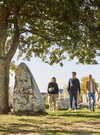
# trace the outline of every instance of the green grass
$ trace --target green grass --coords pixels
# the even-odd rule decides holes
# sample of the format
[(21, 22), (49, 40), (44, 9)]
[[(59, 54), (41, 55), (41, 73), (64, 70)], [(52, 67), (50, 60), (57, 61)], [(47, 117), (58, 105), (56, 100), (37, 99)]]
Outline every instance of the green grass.
[(69, 112), (65, 110), (53, 112), (46, 111), (48, 112), (48, 115), (29, 116), (24, 116), (6, 115), (0, 115), (0, 135), (100, 135), (100, 111), (98, 108), (95, 113), (88, 112), (85, 108), (84, 110), (79, 110), (76, 112)]

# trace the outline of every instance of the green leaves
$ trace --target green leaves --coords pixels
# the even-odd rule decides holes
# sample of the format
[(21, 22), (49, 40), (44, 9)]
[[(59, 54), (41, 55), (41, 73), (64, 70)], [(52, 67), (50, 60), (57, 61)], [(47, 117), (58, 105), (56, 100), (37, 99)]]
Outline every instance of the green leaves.
[[(97, 63), (95, 58), (99, 53), (96, 52), (100, 50), (100, 4), (99, 0), (95, 1), (77, 0), (78, 1), (68, 0), (13, 0), (15, 1), (10, 0), (4, 1), (2, 0), (2, 5), (8, 9), (10, 14), (9, 15), (8, 20), (7, 18), (8, 24), (7, 35), (11, 38), (13, 38), (14, 30), (14, 18), (16, 18), (15, 9), (18, 8), (19, 10), (18, 15), (17, 13), (18, 24), (20, 35), (18, 48), (20, 49), (20, 56), (24, 55), (28, 60), (34, 55), (34, 56), (39, 57), (44, 61), (47, 63), (51, 64), (58, 63), (62, 65), (64, 59), (68, 59), (65, 57), (69, 56), (69, 59), (72, 59), (77, 58), (79, 63), (86, 64), (95, 64)], [(4, 47), (5, 49), (5, 44)]]

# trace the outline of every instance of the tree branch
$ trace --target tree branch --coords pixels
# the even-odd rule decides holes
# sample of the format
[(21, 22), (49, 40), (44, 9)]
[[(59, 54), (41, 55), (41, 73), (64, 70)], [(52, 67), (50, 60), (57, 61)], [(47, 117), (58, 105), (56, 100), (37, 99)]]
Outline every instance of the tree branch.
[(19, 38), (20, 36), (18, 22), (18, 15), (19, 9), (18, 7), (15, 13), (15, 17), (14, 26), (14, 35), (12, 39), (12, 42), (11, 47), (9, 51), (6, 55), (6, 59), (10, 62), (16, 51), (19, 44)]
[(7, 36), (8, 23), (8, 19), (10, 14), (10, 12), (7, 7), (0, 7), (0, 56), (4, 57), (5, 55), (5, 44)]

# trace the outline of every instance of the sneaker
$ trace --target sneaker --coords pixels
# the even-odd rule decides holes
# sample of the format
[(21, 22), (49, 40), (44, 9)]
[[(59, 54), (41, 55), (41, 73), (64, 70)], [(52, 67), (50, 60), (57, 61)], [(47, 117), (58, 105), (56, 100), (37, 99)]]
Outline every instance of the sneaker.
[(69, 108), (68, 111), (72, 111), (72, 108)]
[(49, 111), (52, 111), (54, 109), (50, 108), (49, 107)]
[(92, 112), (95, 112), (95, 109), (93, 108)]
[(74, 109), (74, 112), (78, 111), (76, 110), (78, 109)]

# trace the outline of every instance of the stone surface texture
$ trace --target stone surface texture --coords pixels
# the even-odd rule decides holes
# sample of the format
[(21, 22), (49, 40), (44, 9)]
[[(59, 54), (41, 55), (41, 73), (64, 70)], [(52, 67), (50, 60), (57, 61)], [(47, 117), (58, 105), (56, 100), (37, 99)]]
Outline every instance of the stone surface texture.
[(39, 89), (34, 78), (33, 78), (32, 74), (29, 69), (25, 63), (21, 63), (17, 68), (16, 70), (15, 77), (15, 85), (13, 93), (13, 111), (16, 112), (33, 112), (44, 111), (45, 107), (44, 106), (44, 102), (41, 94), (40, 93)]

